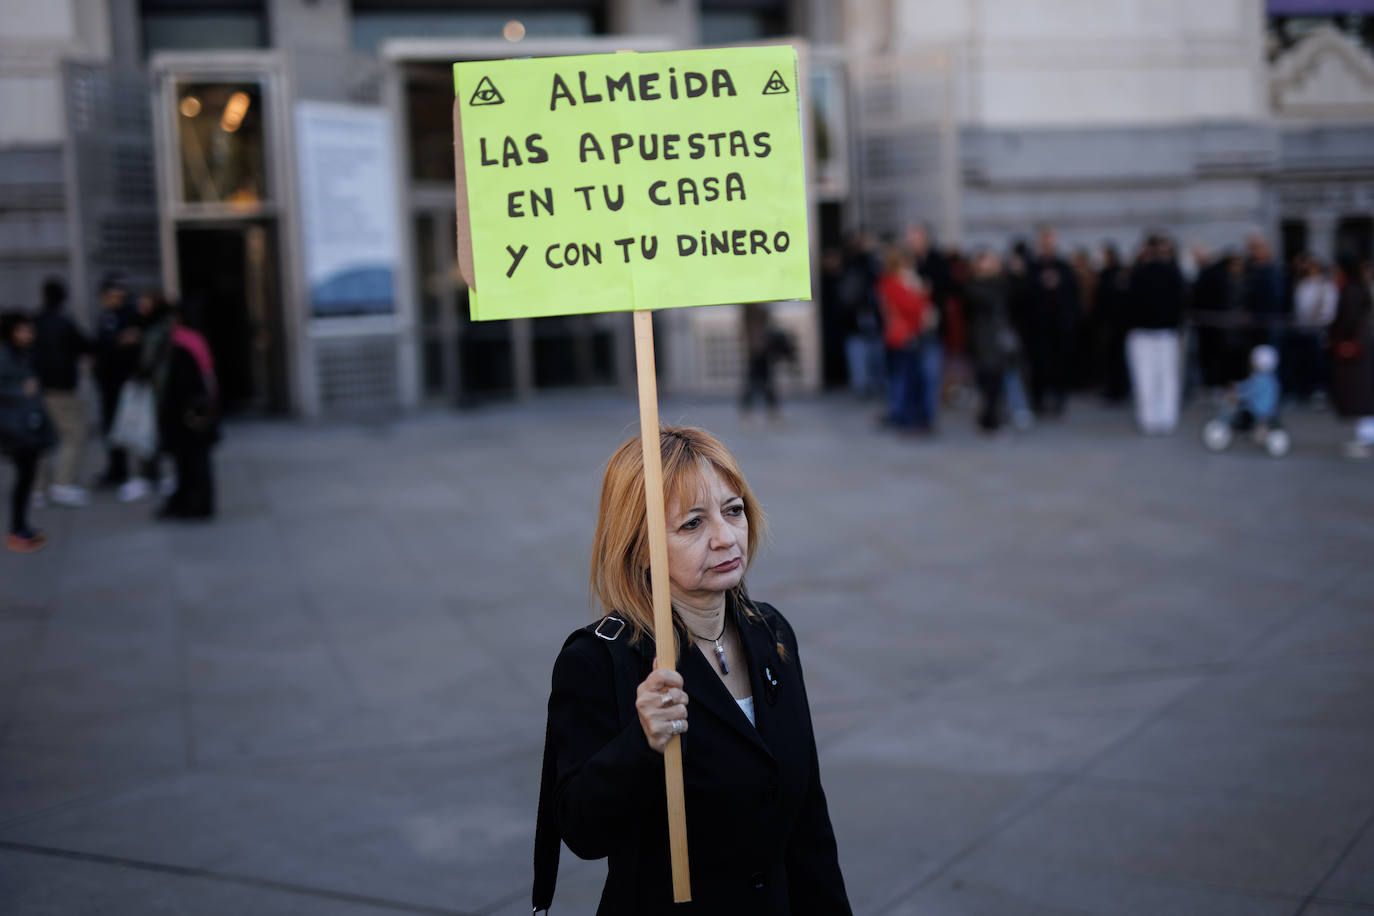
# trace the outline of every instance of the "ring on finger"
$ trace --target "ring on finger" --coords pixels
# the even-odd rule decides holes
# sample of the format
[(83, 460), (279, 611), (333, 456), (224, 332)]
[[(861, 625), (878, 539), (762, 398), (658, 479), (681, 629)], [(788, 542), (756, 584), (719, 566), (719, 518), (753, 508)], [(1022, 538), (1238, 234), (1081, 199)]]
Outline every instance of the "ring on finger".
[(681, 734), (683, 727), (683, 722), (679, 719), (675, 719), (671, 721), (672, 735), (676, 736)]
[(673, 703), (670, 691), (666, 690), (661, 693), (661, 707), (667, 707)]

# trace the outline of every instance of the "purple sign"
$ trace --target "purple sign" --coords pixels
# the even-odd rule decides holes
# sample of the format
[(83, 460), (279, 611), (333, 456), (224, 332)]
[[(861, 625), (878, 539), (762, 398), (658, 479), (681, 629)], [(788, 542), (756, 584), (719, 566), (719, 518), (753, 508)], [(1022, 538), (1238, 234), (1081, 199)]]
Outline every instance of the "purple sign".
[(1374, 0), (1267, 0), (1267, 10), (1270, 15), (1295, 16), (1328, 16), (1346, 14), (1374, 14)]

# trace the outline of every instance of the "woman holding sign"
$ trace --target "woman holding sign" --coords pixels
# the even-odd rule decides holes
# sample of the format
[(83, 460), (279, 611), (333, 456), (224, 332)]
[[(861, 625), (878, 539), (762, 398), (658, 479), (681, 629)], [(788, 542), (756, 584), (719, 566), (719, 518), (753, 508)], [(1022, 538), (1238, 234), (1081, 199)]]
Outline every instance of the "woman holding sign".
[[(536, 848), (535, 906), (546, 907), (551, 899), (560, 837), (581, 858), (609, 857), (609, 872), (597, 914), (850, 914), (817, 762), (817, 754), (795, 634), (776, 608), (749, 599), (742, 580), (766, 530), (762, 513), (733, 456), (709, 432), (689, 427), (667, 427), (660, 434), (667, 521), (668, 567), (679, 659), (678, 671), (656, 670), (641, 441), (637, 436), (620, 447), (607, 464), (592, 555), (591, 586), (605, 616), (570, 636), (554, 665)], [(673, 904), (662, 754), (672, 737), (682, 735), (692, 899), (690, 904)]]

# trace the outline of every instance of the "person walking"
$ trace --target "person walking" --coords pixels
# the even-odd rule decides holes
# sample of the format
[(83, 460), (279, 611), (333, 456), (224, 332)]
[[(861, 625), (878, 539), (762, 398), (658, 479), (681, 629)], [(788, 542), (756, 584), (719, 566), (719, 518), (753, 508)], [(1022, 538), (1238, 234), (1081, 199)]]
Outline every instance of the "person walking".
[(9, 523), (4, 547), (18, 553), (34, 553), (46, 546), (47, 538), (44, 533), (30, 526), (28, 515), (40, 455), (54, 444), (56, 436), (41, 400), (39, 381), (30, 364), (29, 354), (34, 338), (34, 328), (31, 318), (24, 312), (14, 310), (0, 313), (0, 450), (8, 455), (15, 468), (9, 503)]
[(1036, 257), (1029, 266), (1030, 303), (1031, 403), (1035, 413), (1057, 417), (1063, 414), (1066, 404), (1073, 337), (1080, 310), (1078, 285), (1075, 271), (1058, 253), (1056, 232), (1051, 226), (1042, 226), (1038, 234)]
[(1071, 389), (1095, 391), (1101, 384), (1101, 366), (1097, 359), (1094, 337), (1097, 323), (1095, 312), (1098, 271), (1093, 262), (1092, 255), (1086, 247), (1077, 246), (1068, 259), (1077, 283), (1079, 312), (1075, 316), (1069, 344), (1070, 356), (1067, 383)]
[(211, 454), (213, 446), (219, 441), (219, 391), (211, 349), (204, 337), (186, 323), (181, 308), (171, 307), (169, 311), (168, 349), (157, 398), (160, 447), (171, 455), (175, 463), (177, 485), (156, 514), (159, 519), (209, 519), (215, 514), (216, 504)]
[[(172, 308), (165, 296), (158, 290), (144, 290), (136, 299), (136, 311), (138, 326), (138, 358), (130, 379), (150, 387), (156, 411), (162, 402), (172, 351), (171, 331), (173, 327)], [(119, 491), (120, 500), (134, 502), (143, 499), (160, 487), (160, 457), (163, 447), (160, 440), (149, 454), (137, 456), (132, 472)]]
[(1246, 345), (1250, 337), (1244, 303), (1244, 261), (1236, 251), (1224, 250), (1200, 269), (1192, 294), (1192, 307), (1198, 330), (1198, 350), (1202, 385), (1216, 398), (1230, 385), (1245, 376), (1244, 361), (1249, 360)]
[[(735, 458), (713, 435), (693, 427), (666, 427), (658, 432), (667, 525), (667, 567), (673, 619), (676, 671), (657, 668), (649, 569), (643, 449), (638, 435), (622, 444), (607, 462), (591, 553), (591, 589), (601, 611), (599, 620), (570, 634), (553, 665), (535, 840), (533, 906), (536, 913), (551, 905), (561, 842), (583, 859), (609, 859), (597, 916), (709, 915), (714, 916), (847, 916), (851, 913), (824, 791), (797, 636), (779, 610), (748, 595), (744, 580), (764, 541), (765, 517)], [(681, 741), (692, 900), (673, 903), (663, 755), (673, 740)]]
[(108, 438), (118, 407), (122, 387), (137, 368), (140, 352), (140, 333), (137, 309), (129, 300), (126, 288), (117, 276), (109, 276), (102, 283), (99, 295), (100, 312), (95, 343), (95, 377), (100, 394), (102, 433), (106, 438), (106, 467), (97, 480), (97, 486), (103, 488), (119, 488), (126, 482), (129, 474), (128, 455), (124, 448), (109, 444)]
[(928, 418), (925, 412), (924, 374), (921, 359), (921, 338), (927, 322), (932, 319), (930, 302), (908, 254), (893, 245), (887, 252), (884, 272), (878, 282), (877, 293), (883, 316), (883, 331), (888, 363), (888, 404), (886, 423), (905, 433), (913, 433), (928, 428)]
[(1331, 397), (1338, 417), (1355, 421), (1353, 438), (1345, 445), (1345, 455), (1355, 459), (1368, 459), (1374, 452), (1374, 307), (1371, 303), (1368, 270), (1353, 258), (1342, 258), (1338, 265), (1335, 280), (1340, 290), (1335, 318), (1328, 329), (1331, 352)]
[(61, 281), (51, 278), (43, 283), (41, 307), (34, 321), (35, 336), (32, 351), (32, 363), (40, 383), (44, 405), (55, 426), (59, 440), (55, 455), (40, 459), (34, 494), (44, 495), (55, 505), (73, 507), (85, 506), (89, 499), (87, 491), (76, 482), (87, 437), (86, 412), (78, 391), (80, 362), (93, 349), (89, 340), (66, 311), (67, 289)]
[(1151, 235), (1147, 240), (1132, 275), (1130, 293), (1130, 328), (1126, 342), (1138, 427), (1144, 435), (1166, 435), (1173, 432), (1178, 422), (1180, 394), (1180, 350), (1178, 329), (1181, 322), (1185, 296), (1184, 282), (1170, 240), (1160, 235)]
[(844, 344), (850, 392), (859, 397), (868, 397), (880, 394), (884, 389), (882, 324), (875, 287), (881, 270), (869, 236), (861, 234), (848, 241), (836, 285), (836, 293), (844, 319), (843, 324), (846, 335)]
[(1251, 325), (1246, 353), (1255, 346), (1266, 344), (1281, 348), (1283, 331), (1280, 325), (1288, 315), (1286, 285), (1282, 271), (1274, 259), (1272, 247), (1262, 235), (1255, 233), (1247, 237), (1246, 248), (1247, 253), (1242, 283), (1243, 304)]
[(1288, 342), (1289, 377), (1293, 384), (1293, 393), (1299, 401), (1305, 402), (1318, 395), (1326, 396), (1326, 361), (1323, 356), (1325, 329), (1335, 320), (1340, 291), (1322, 263), (1310, 254), (1299, 257), (1296, 271), (1300, 276), (1294, 288), (1294, 327)]
[(765, 302), (745, 303), (742, 312), (742, 327), (747, 361), (745, 382), (740, 403), (742, 414), (746, 421), (751, 420), (755, 397), (761, 398), (771, 418), (776, 421), (780, 418), (779, 400), (773, 382), (773, 330), (770, 323), (769, 307)]
[(964, 299), (968, 316), (970, 353), (980, 400), (978, 426), (985, 432), (994, 433), (1000, 425), (1006, 368), (1013, 365), (1019, 351), (1019, 342), (1011, 321), (1007, 301), (1007, 287), (1000, 260), (994, 251), (977, 252), (974, 259), (973, 276), (967, 285)]
[(1102, 250), (1103, 265), (1097, 277), (1094, 294), (1093, 323), (1095, 332), (1094, 343), (1098, 373), (1104, 399), (1109, 404), (1120, 404), (1131, 392), (1125, 354), (1125, 342), (1129, 329), (1129, 300), (1130, 270), (1123, 262), (1116, 244), (1106, 243)]
[(950, 261), (936, 246), (930, 229), (919, 223), (907, 227), (905, 239), (916, 273), (923, 283), (929, 305), (919, 340), (923, 425), (933, 432), (937, 425), (944, 392), (945, 354), (944, 333), (949, 324), (948, 310), (954, 285)]
[(1029, 266), (1032, 259), (1028, 244), (1019, 238), (1010, 247), (1005, 257), (1004, 276), (1006, 282), (1008, 311), (1020, 349), (1015, 357), (1009, 360), (1004, 376), (1003, 393), (1013, 426), (1019, 431), (1027, 431), (1034, 426), (1034, 416), (1027, 391), (1027, 377), (1029, 372), (1027, 342), (1032, 339), (1031, 300), (1032, 293)]

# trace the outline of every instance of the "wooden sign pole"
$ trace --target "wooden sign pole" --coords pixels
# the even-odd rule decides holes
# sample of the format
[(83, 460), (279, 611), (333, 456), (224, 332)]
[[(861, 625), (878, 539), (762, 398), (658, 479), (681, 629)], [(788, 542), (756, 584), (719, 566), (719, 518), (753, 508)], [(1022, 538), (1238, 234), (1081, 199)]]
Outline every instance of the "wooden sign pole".
[[(667, 542), (652, 317), (650, 310), (636, 310), (633, 314), (647, 523), (650, 553), (650, 571), (654, 616), (654, 632), (658, 670), (676, 670), (676, 641), (672, 619), (668, 573)], [(676, 736), (669, 740), (664, 753), (670, 848), (674, 901), (681, 904), (691, 900), (687, 845), (681, 739)]]

